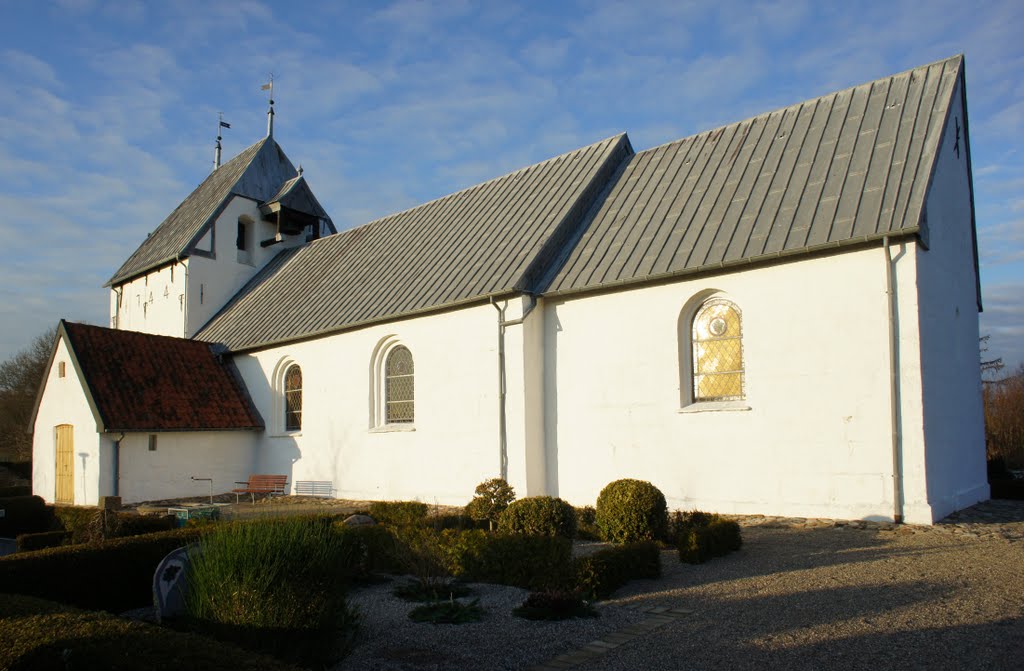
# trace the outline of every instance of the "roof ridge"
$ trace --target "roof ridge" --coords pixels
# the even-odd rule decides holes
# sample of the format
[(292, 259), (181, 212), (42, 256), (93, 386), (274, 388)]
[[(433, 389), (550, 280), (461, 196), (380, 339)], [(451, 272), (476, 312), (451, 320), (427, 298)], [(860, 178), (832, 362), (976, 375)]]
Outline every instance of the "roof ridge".
[(809, 98), (751, 116), (708, 129), (650, 147), (636, 152), (637, 156), (665, 147), (692, 140), (706, 134), (714, 133), (735, 126), (753, 122), (759, 119), (769, 117), (775, 114), (813, 103), (819, 102), (825, 99), (855, 90), (861, 87), (868, 86), (938, 65), (957, 60), (963, 61), (964, 57), (963, 52), (955, 55), (878, 78)]
[(177, 342), (199, 343), (207, 345), (213, 345), (218, 344), (213, 342), (194, 338), (187, 338), (162, 334), (157, 334), (127, 329), (114, 328), (81, 322), (77, 322), (65, 320), (60, 320), (74, 329), (83, 328), (106, 331), (112, 333), (123, 334), (128, 337), (142, 337), (156, 339), (171, 340)]

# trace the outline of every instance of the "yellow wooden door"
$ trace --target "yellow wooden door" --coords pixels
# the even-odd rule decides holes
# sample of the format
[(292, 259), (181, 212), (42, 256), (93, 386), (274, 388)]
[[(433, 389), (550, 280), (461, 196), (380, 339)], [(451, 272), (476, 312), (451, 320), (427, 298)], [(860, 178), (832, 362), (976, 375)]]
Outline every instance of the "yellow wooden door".
[(74, 504), (74, 459), (73, 426), (66, 424), (55, 426), (56, 434), (56, 486), (55, 499), (58, 504)]

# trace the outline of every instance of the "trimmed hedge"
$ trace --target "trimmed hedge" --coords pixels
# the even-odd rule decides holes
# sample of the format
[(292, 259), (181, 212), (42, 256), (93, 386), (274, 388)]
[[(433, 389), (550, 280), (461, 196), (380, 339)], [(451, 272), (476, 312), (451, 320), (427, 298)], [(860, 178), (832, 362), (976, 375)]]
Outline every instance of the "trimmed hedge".
[(602, 540), (600, 530), (596, 525), (596, 511), (593, 506), (575, 507), (576, 527), (576, 539), (596, 541)]
[(140, 668), (155, 671), (177, 671), (181, 669), (236, 669), (244, 671), (291, 671), (297, 668), (273, 659), (201, 636), (192, 635), (120, 618), (104, 613), (83, 611), (66, 605), (31, 597), (3, 594), (0, 598), (0, 669), (15, 671), (64, 671), (68, 669), (103, 669), (113, 671), (133, 671)]
[(572, 506), (560, 498), (548, 496), (534, 496), (514, 501), (502, 512), (498, 519), (498, 531), (504, 534), (517, 534), (547, 536), (558, 536), (569, 539), (575, 537), (576, 527), (576, 514)]
[(39, 550), (63, 545), (69, 539), (69, 532), (58, 530), (45, 532), (25, 534), (18, 535), (16, 538), (16, 547), (18, 552), (23, 552)]
[(730, 552), (740, 549), (742, 542), (740, 526), (737, 522), (701, 512), (698, 517), (690, 515), (691, 522), (689, 526), (681, 529), (677, 539), (677, 549), (681, 562), (693, 564), (702, 563), (712, 558), (726, 555)]
[(71, 543), (83, 543), (93, 539), (92, 525), (99, 514), (99, 509), (94, 507), (69, 506), (65, 505), (56, 505), (51, 507), (58, 526), (71, 534)]
[(575, 588), (587, 598), (602, 599), (609, 597), (614, 591), (633, 579), (644, 578), (656, 578), (661, 575), (660, 550), (657, 544), (651, 540), (603, 549), (588, 556), (577, 558), (574, 562), (574, 574)]
[(459, 531), (445, 530), (439, 536), (445, 567), (452, 575), (466, 580), (511, 585), (533, 590), (539, 590), (563, 588), (571, 579), (571, 542), (563, 537), (490, 534), (481, 530)]
[(334, 531), (342, 537), (343, 542), (350, 543), (352, 555), (351, 569), (353, 573), (351, 577), (358, 581), (365, 581), (379, 573), (398, 573), (401, 569), (396, 554), (396, 541), (393, 533), (385, 527), (378, 525), (356, 526), (347, 526), (337, 520), (333, 525)]
[(369, 514), (377, 523), (399, 526), (419, 525), (425, 522), (429, 509), (426, 503), (411, 501), (384, 501), (371, 503)]
[(152, 603), (152, 576), (159, 562), (172, 550), (196, 541), (203, 532), (199, 529), (184, 529), (80, 545), (72, 545), (0, 557), (0, 591), (40, 597), (91, 609), (119, 612)]
[(6, 537), (13, 538), (20, 534), (42, 532), (50, 529), (51, 518), (42, 497), (29, 495), (0, 498), (0, 508), (5, 511), (4, 517), (0, 518), (0, 537)]
[(595, 523), (601, 531), (604, 540), (617, 543), (627, 543), (648, 540), (665, 539), (667, 531), (667, 506), (665, 498), (661, 491), (649, 482), (631, 479), (620, 479), (609, 484), (601, 491), (596, 503)]

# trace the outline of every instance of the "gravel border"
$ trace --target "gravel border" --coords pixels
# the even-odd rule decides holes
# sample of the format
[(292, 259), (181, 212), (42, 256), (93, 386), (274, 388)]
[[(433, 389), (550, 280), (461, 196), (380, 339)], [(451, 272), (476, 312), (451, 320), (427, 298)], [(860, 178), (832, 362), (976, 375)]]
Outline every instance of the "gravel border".
[(516, 670), (543, 663), (558, 655), (582, 646), (602, 636), (643, 620), (644, 614), (635, 610), (610, 607), (598, 602), (599, 617), (550, 622), (531, 621), (515, 617), (510, 612), (525, 600), (529, 591), (519, 588), (488, 584), (471, 584), (475, 594), (460, 600), (466, 602), (477, 597), (486, 614), (481, 622), (456, 625), (438, 625), (412, 622), (407, 615), (417, 604), (402, 601), (390, 593), (400, 578), (383, 584), (360, 588), (350, 593), (349, 602), (358, 608), (363, 618), (353, 652), (333, 668), (338, 671), (349, 669), (380, 671), (431, 671), (445, 669), (477, 669)]

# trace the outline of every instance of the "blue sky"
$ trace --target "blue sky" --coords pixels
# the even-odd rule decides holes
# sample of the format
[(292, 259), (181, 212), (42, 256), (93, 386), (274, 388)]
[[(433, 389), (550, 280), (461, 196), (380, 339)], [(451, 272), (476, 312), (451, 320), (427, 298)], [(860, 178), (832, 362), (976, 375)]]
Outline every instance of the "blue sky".
[(981, 331), (992, 335), (990, 353), (1015, 365), (1024, 359), (1024, 4), (1018, 2), (712, 2), (319, 2), (114, 2), (67, 0), (52, 3), (0, 0), (0, 234), (0, 359), (6, 358), (60, 318), (108, 324), (108, 294), (101, 286), (146, 236), (210, 171), (219, 110), (233, 127), (224, 132), (225, 160), (264, 135), (266, 99), (259, 86), (275, 73), (276, 137), (340, 227), (354, 226), (625, 130), (639, 150), (962, 52), (967, 55), (968, 95), (984, 300)]

